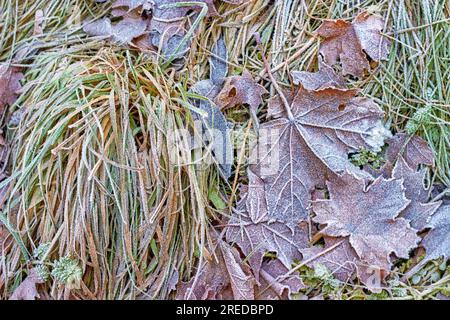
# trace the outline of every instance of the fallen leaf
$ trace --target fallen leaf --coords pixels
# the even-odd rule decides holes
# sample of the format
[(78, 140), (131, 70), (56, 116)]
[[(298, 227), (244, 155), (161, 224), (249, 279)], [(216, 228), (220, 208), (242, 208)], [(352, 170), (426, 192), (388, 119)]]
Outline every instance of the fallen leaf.
[(325, 265), (334, 277), (344, 283), (348, 283), (352, 278), (356, 271), (356, 265), (359, 260), (359, 258), (354, 250), (346, 238), (339, 238), (324, 236), (324, 247), (316, 246), (302, 249), (301, 253), (303, 257), (302, 261), (306, 261), (306, 265), (313, 268), (320, 264)]
[(205, 99), (192, 99), (192, 102), (200, 109), (206, 113), (206, 116), (202, 116), (195, 113), (194, 117), (202, 121), (203, 132), (206, 138), (212, 145), (213, 154), (216, 160), (222, 176), (227, 179), (231, 176), (231, 172), (233, 160), (233, 147), (231, 141), (231, 134), (230, 129), (232, 125), (228, 122), (223, 114), (213, 101), (220, 90), (222, 82), (221, 78), (226, 75), (227, 71), (223, 61), (227, 60), (227, 51), (223, 39), (219, 39), (218, 43), (213, 50), (213, 54), (220, 59), (210, 59), (211, 71), (211, 75), (212, 79), (203, 80), (196, 83), (190, 91), (205, 97)]
[(313, 211), (317, 214), (312, 220), (325, 226), (319, 233), (334, 237), (349, 237), (349, 241), (361, 260), (372, 266), (376, 266), (384, 270), (391, 270), (391, 254), (393, 253), (399, 258), (408, 258), (411, 250), (416, 247), (420, 239), (416, 234), (417, 230), (410, 227), (408, 220), (397, 216), (406, 208), (410, 201), (406, 199), (401, 181), (393, 179), (389, 180), (379, 177), (367, 187), (364, 179), (360, 179), (349, 173), (345, 173), (339, 177), (332, 177), (327, 183), (330, 196), (329, 200), (317, 200), (312, 203)]
[(39, 293), (38, 293), (36, 285), (41, 284), (45, 282), (38, 274), (36, 269), (34, 268), (30, 270), (28, 275), (25, 279), (14, 291), (9, 300), (34, 300), (40, 297)]
[(421, 244), (426, 250), (426, 254), (423, 261), (429, 261), (443, 257), (445, 261), (450, 258), (450, 205), (442, 205), (431, 218), (427, 226), (432, 229), (429, 232), (424, 238)]
[(21, 87), (20, 81), (25, 76), (20, 72), (21, 68), (16, 67), (9, 65), (5, 63), (1, 63), (0, 66), (0, 117), (2, 117), (5, 110), (6, 106), (11, 105), (15, 102), (18, 96), (18, 92), (20, 91)]
[(177, 285), (176, 299), (209, 300), (226, 300), (230, 299), (241, 300), (254, 300), (254, 288), (255, 282), (247, 265), (242, 262), (237, 250), (218, 238), (216, 256), (211, 260), (206, 262), (200, 269), (198, 275), (193, 277), (189, 282), (182, 282)]
[(254, 173), (249, 169), (247, 171), (249, 182), (250, 183), (246, 186), (247, 188), (246, 194), (241, 193), (241, 201), (237, 206), (238, 210), (241, 204), (245, 204), (245, 209), (249, 218), (255, 224), (262, 222), (268, 221), (268, 214), (267, 203), (265, 197), (264, 184), (263, 180)]
[(341, 76), (336, 73), (332, 68), (322, 61), (319, 61), (319, 72), (293, 71), (292, 73), (293, 83), (296, 85), (302, 85), (305, 89), (310, 90), (316, 90), (328, 88), (345, 88), (345, 79)]
[(357, 16), (352, 23), (342, 20), (324, 21), (317, 31), (317, 34), (324, 38), (321, 44), (319, 52), (324, 58), (325, 63), (331, 66), (340, 61), (343, 75), (352, 75), (356, 77), (362, 77), (365, 70), (369, 70), (370, 66), (366, 54), (374, 61), (378, 61), (386, 59), (389, 52), (389, 41), (380, 34), (384, 26), (384, 20), (380, 17), (368, 14), (366, 11)]
[(237, 206), (237, 210), (243, 211), (241, 215), (234, 214), (227, 225), (226, 239), (230, 243), (234, 243), (238, 245), (246, 257), (257, 281), (259, 281), (260, 270), (264, 255), (269, 252), (276, 253), (278, 259), (286, 268), (290, 268), (293, 262), (301, 259), (300, 249), (307, 247), (309, 242), (308, 231), (308, 227), (306, 223), (295, 226), (291, 229), (283, 223), (270, 221), (267, 214), (268, 213), (264, 190), (264, 181), (250, 170), (248, 170), (249, 180), (248, 193), (242, 196), (241, 200)]
[(374, 292), (378, 292), (382, 285), (382, 283), (389, 274), (386, 270), (382, 270), (377, 266), (372, 266), (361, 260), (351, 245), (348, 237), (334, 237), (324, 236), (324, 247), (316, 246), (301, 250), (303, 260), (307, 266), (315, 269), (318, 265), (324, 265), (331, 273), (335, 278), (343, 283), (350, 283), (355, 274), (368, 289)]
[(216, 98), (216, 103), (221, 110), (239, 105), (248, 104), (252, 112), (256, 112), (258, 107), (263, 103), (262, 96), (268, 91), (262, 86), (255, 82), (250, 73), (245, 70), (242, 76), (232, 76), (226, 79), (225, 84), (223, 88)]
[(405, 197), (411, 201), (407, 207), (401, 212), (400, 216), (405, 218), (410, 221), (412, 227), (420, 231), (424, 229), (429, 219), (438, 208), (442, 202), (434, 202), (428, 203), (428, 198), (429, 190), (424, 188), (425, 170), (418, 171), (411, 169), (401, 155), (393, 170), (392, 176), (396, 179), (403, 179), (403, 185), (405, 189)]
[(149, 40), (153, 46), (160, 49), (164, 57), (168, 58), (172, 56), (177, 57), (183, 56), (189, 47), (190, 39), (184, 39), (188, 31), (192, 26), (187, 25), (188, 20), (187, 18), (192, 12), (193, 16), (189, 18), (193, 23), (198, 17), (200, 12), (206, 7), (206, 17), (217, 16), (218, 14), (214, 5), (213, 0), (200, 0), (193, 2), (187, 2), (183, 0), (155, 0), (149, 28), (150, 35)]
[(346, 170), (365, 175), (348, 160), (348, 154), (364, 147), (374, 150), (379, 150), (384, 143), (384, 139), (389, 133), (382, 124), (381, 120), (384, 114), (378, 106), (370, 100), (364, 98), (354, 97), (357, 91), (333, 88), (311, 91), (300, 87), (295, 95), (289, 98), (293, 119), (289, 119), (283, 109), (283, 104), (279, 99), (271, 101), (268, 113), (279, 118), (265, 123), (261, 125), (257, 153), (252, 158), (257, 159), (258, 163), (252, 167), (253, 171), (262, 178), (265, 184), (265, 192), (268, 205), (268, 214), (270, 218), (285, 222), (290, 226), (295, 226), (300, 222), (308, 219), (308, 207), (311, 194), (316, 187), (324, 186), (327, 176), (342, 172)]
[(408, 166), (414, 170), (416, 170), (420, 164), (431, 166), (434, 164), (434, 154), (427, 142), (418, 136), (410, 136), (403, 133), (399, 133), (386, 141), (388, 145), (386, 152), (386, 163), (381, 170), (386, 177), (390, 176), (397, 159), (402, 156)]
[(228, 51), (223, 37), (221, 35), (215, 43), (210, 58), (210, 78), (214, 85), (218, 86), (222, 86), (228, 73)]
[(218, 16), (213, 0), (199, 0), (191, 2), (187, 2), (183, 0), (118, 0), (113, 3), (111, 14), (113, 17), (122, 19), (117, 23), (113, 24), (110, 18), (106, 18), (84, 24), (84, 31), (92, 36), (103, 36), (121, 44), (127, 44), (132, 42), (135, 46), (143, 51), (155, 50), (159, 49), (161, 56), (173, 62), (182, 58), (190, 46), (192, 34), (197, 31), (198, 26), (194, 23), (202, 14), (206, 17)]
[(135, 39), (145, 34), (147, 26), (147, 22), (139, 16), (127, 16), (117, 23), (113, 25), (109, 18), (104, 18), (87, 24), (82, 28), (86, 33), (92, 36), (103, 36), (111, 38), (111, 40), (117, 42), (121, 44), (127, 44), (131, 42)]
[[(153, 9), (155, 1), (153, 0), (117, 0), (113, 3), (112, 8), (115, 9), (120, 9), (125, 11), (121, 13), (128, 12), (130, 12), (135, 10), (138, 9), (140, 14), (141, 12), (145, 10), (149, 10)], [(118, 13), (113, 15), (118, 16)]]
[(442, 294), (440, 291), (436, 296), (437, 299), (440, 300), (450, 300), (450, 296)]
[(305, 288), (305, 286), (298, 275), (294, 274), (284, 277), (284, 275), (291, 270), (278, 260), (272, 260), (264, 263), (263, 264), (260, 271), (260, 285), (256, 287), (255, 298), (259, 300), (285, 300), (291, 298), (292, 293), (296, 293)]
[[(213, 145), (211, 149), (224, 178), (227, 179), (231, 176), (231, 168), (233, 161), (233, 147), (231, 143), (231, 137), (230, 128), (231, 124), (229, 124), (225, 117), (218, 107), (209, 99), (205, 100), (201, 99), (192, 99), (194, 104), (200, 109), (206, 113), (206, 116), (194, 114), (194, 117), (199, 118), (203, 124), (204, 137)], [(192, 91), (207, 98), (212, 95), (215, 88), (211, 80), (206, 80), (197, 83), (192, 87)]]

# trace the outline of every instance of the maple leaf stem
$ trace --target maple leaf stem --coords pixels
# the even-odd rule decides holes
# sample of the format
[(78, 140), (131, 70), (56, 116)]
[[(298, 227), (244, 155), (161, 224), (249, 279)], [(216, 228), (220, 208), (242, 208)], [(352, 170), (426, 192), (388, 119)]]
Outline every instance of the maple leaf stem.
[(287, 100), (283, 92), (279, 86), (277, 82), (273, 76), (270, 66), (265, 56), (265, 54), (261, 44), (261, 41), (259, 33), (255, 33), (254, 35), (257, 45), (258, 49), (260, 50), (265, 69), (275, 89), (279, 95), (282, 101), (288, 116), (289, 121), (294, 121), (295, 119), (290, 108), (289, 102)]

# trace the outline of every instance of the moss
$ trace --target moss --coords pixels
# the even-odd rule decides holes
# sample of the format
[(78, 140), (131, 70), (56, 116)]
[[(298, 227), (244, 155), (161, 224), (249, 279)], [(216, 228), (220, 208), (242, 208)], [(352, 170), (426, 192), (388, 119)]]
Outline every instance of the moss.
[(370, 165), (372, 168), (377, 169), (381, 168), (385, 161), (381, 155), (380, 154), (367, 149), (361, 149), (360, 151), (350, 156), (350, 158), (351, 162), (357, 166), (361, 167), (363, 166)]

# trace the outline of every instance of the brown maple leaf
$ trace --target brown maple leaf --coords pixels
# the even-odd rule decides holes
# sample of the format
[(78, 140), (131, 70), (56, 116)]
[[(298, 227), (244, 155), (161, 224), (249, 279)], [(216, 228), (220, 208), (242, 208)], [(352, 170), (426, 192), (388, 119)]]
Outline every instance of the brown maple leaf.
[(366, 54), (374, 61), (379, 61), (387, 58), (389, 51), (389, 41), (381, 35), (384, 24), (383, 18), (363, 12), (357, 16), (352, 23), (342, 20), (324, 21), (317, 31), (318, 35), (325, 37), (320, 47), (320, 54), (324, 57), (324, 61), (330, 66), (336, 64), (339, 60), (342, 65), (342, 71), (343, 75), (352, 75), (356, 77), (362, 77), (365, 69), (369, 70), (370, 66)]
[(180, 282), (177, 286), (176, 299), (207, 300), (227, 300), (231, 299), (240, 300), (254, 300), (254, 289), (255, 281), (247, 265), (242, 261), (237, 250), (228, 244), (217, 238), (217, 246), (216, 257), (213, 257), (211, 261), (207, 261), (200, 269), (198, 275), (193, 277), (189, 282)]
[(259, 280), (260, 269), (264, 255), (269, 252), (276, 253), (279, 260), (285, 267), (290, 268), (293, 262), (301, 259), (300, 249), (308, 246), (309, 239), (308, 234), (308, 227), (306, 223), (299, 224), (291, 228), (280, 222), (270, 222), (267, 213), (268, 213), (266, 200), (264, 190), (264, 183), (259, 177), (249, 170), (249, 180), (248, 193), (243, 196), (236, 209), (243, 211), (241, 215), (234, 214), (227, 225), (226, 239), (230, 243), (234, 243), (238, 245), (246, 257), (257, 281)]
[(259, 300), (283, 300), (290, 299), (292, 293), (296, 293), (305, 288), (305, 286), (298, 275), (294, 274), (285, 277), (283, 276), (291, 270), (278, 260), (272, 260), (263, 263), (260, 272), (260, 285), (256, 287), (255, 298)]
[(319, 265), (324, 265), (331, 273), (335, 278), (344, 283), (349, 283), (356, 274), (365, 287), (374, 292), (377, 292), (381, 289), (382, 283), (389, 274), (386, 270), (382, 270), (377, 266), (372, 266), (361, 260), (351, 245), (349, 241), (348, 237), (334, 237), (324, 236), (324, 247), (316, 246), (300, 250), (303, 256), (303, 260), (310, 268), (315, 268)]
[(365, 175), (349, 161), (348, 154), (357, 150), (362, 147), (377, 150), (384, 144), (383, 139), (389, 133), (382, 125), (383, 112), (375, 103), (365, 98), (354, 97), (357, 91), (333, 88), (328, 88), (315, 91), (309, 91), (300, 86), (298, 91), (288, 98), (292, 115), (292, 119), (287, 116), (280, 99), (274, 99), (270, 102), (268, 114), (280, 118), (264, 123), (261, 127), (259, 145), (251, 159), (257, 159), (258, 163), (252, 167), (253, 171), (262, 178), (265, 184), (265, 192), (268, 205), (268, 214), (270, 218), (286, 222), (290, 226), (294, 226), (308, 218), (308, 206), (312, 191), (317, 187), (325, 185), (326, 177), (346, 170)]
[(334, 87), (335, 88), (345, 88), (345, 79), (341, 76), (336, 73), (333, 68), (327, 65), (327, 64), (320, 60), (319, 63), (319, 72), (295, 71), (292, 72), (293, 83), (296, 85), (302, 85), (305, 89), (310, 90), (317, 90), (321, 89)]
[(438, 208), (442, 202), (435, 202), (427, 203), (428, 199), (429, 190), (424, 188), (424, 180), (426, 172), (425, 170), (418, 171), (411, 169), (401, 155), (393, 170), (392, 176), (396, 179), (403, 179), (403, 185), (405, 188), (405, 194), (407, 199), (411, 200), (408, 206), (402, 211), (400, 215), (410, 221), (412, 227), (420, 231), (424, 229), (429, 219)]
[(406, 208), (410, 201), (405, 198), (404, 189), (400, 180), (387, 180), (382, 177), (377, 178), (373, 183), (367, 186), (365, 180), (345, 172), (342, 176), (331, 178), (327, 183), (330, 196), (329, 200), (317, 200), (313, 202), (313, 211), (317, 214), (312, 220), (326, 227), (319, 233), (334, 237), (349, 237), (349, 241), (362, 261), (385, 270), (391, 270), (391, 254), (393, 253), (399, 258), (408, 258), (411, 250), (415, 248), (420, 238), (416, 235), (417, 231), (409, 226), (409, 222), (405, 219), (397, 216)]
[(319, 246), (314, 246), (310, 248), (306, 248), (301, 250), (303, 261), (306, 261), (306, 265), (313, 268), (320, 264), (324, 265), (333, 275), (337, 279), (347, 284), (352, 278), (356, 270), (356, 265), (359, 259), (359, 258), (354, 250), (351, 246), (346, 238), (339, 238), (324, 236), (324, 242), (325, 244), (323, 248)]
[(251, 111), (256, 113), (257, 108), (263, 103), (262, 96), (268, 92), (264, 87), (255, 82), (251, 75), (248, 71), (244, 71), (243, 76), (232, 76), (227, 78), (223, 88), (216, 98), (216, 104), (222, 109), (230, 108), (239, 105), (248, 104)]
[(388, 145), (386, 152), (386, 162), (381, 171), (385, 177), (389, 177), (397, 160), (400, 156), (404, 159), (407, 165), (415, 171), (421, 163), (432, 167), (434, 163), (434, 154), (427, 142), (418, 136), (410, 136), (404, 133), (399, 133), (386, 141)]
[(41, 284), (45, 282), (38, 274), (37, 270), (34, 268), (30, 270), (28, 275), (25, 279), (14, 291), (9, 300), (34, 300), (40, 297), (39, 293), (38, 293), (36, 285)]
[[(444, 205), (439, 208), (431, 218), (427, 226), (432, 229), (429, 232), (424, 238), (421, 244), (425, 249), (426, 253), (425, 257), (423, 261), (425, 262), (443, 257), (447, 261), (450, 257), (450, 205)], [(423, 266), (423, 262), (421, 261), (421, 262)]]
[(1, 63), (0, 66), (0, 117), (3, 116), (4, 111), (7, 105), (11, 105), (15, 102), (18, 96), (18, 92), (20, 91), (21, 87), (20, 81), (25, 76), (20, 72), (21, 68), (16, 67), (9, 65), (5, 63)]

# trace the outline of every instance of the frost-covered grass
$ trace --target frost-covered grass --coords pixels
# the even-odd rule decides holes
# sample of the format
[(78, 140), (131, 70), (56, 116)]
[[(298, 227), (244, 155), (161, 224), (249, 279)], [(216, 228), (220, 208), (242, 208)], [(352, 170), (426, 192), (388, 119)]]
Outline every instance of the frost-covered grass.
[[(238, 147), (230, 183), (223, 182), (214, 166), (200, 171), (189, 165), (174, 166), (169, 160), (168, 130), (192, 127), (193, 120), (187, 107), (188, 89), (196, 81), (208, 78), (210, 49), (221, 33), (229, 49), (230, 74), (240, 74), (245, 68), (275, 93), (265, 73), (260, 51), (256, 49), (253, 34), (258, 31), (274, 75), (282, 86), (290, 87), (289, 72), (295, 70), (315, 70), (319, 41), (312, 35), (324, 18), (352, 19), (362, 8), (386, 17), (387, 35), (393, 43), (388, 61), (382, 62), (370, 76), (352, 84), (379, 103), (386, 112), (386, 122), (392, 131), (414, 131), (430, 143), (436, 155), (436, 166), (428, 174), (429, 181), (449, 187), (450, 109), (449, 59), (450, 35), (448, 1), (310, 1), (290, 0), (280, 1), (254, 0), (249, 6), (238, 8), (223, 4), (219, 6), (223, 20), (202, 22), (184, 67), (176, 75), (173, 69), (161, 67), (155, 59), (133, 50), (86, 37), (81, 30), (81, 20), (104, 15), (108, 6), (93, 5), (88, 1), (0, 0), (0, 61), (9, 61), (21, 48), (33, 46), (36, 50), (23, 64), (27, 69), (23, 92), (16, 104), (9, 109), (9, 114), (21, 110), (23, 114), (20, 123), (12, 124), (4, 119), (6, 136), (12, 141), (9, 200), (2, 213), (15, 237), (13, 244), (6, 249), (0, 260), (0, 297), (6, 298), (25, 276), (29, 265), (54, 267), (56, 262), (68, 256), (77, 261), (84, 273), (81, 288), (68, 291), (51, 277), (45, 286), (51, 298), (68, 298), (70, 293), (77, 298), (132, 299), (141, 297), (170, 298), (169, 285), (177, 276), (181, 278), (193, 272), (199, 260), (211, 253), (208, 231), (214, 218), (230, 214), (238, 193), (239, 183), (246, 180), (245, 167), (249, 151)], [(312, 279), (310, 295), (332, 294), (343, 299), (395, 298), (406, 299), (435, 297), (438, 292), (449, 290), (448, 266), (439, 261), (429, 264), (406, 284), (391, 282), (394, 291), (374, 296), (359, 288), (341, 284), (337, 288), (327, 275), (304, 271), (303, 277)], [(243, 134), (244, 141), (252, 135), (251, 117), (247, 109), (235, 108), (227, 111), (227, 117)], [(39, 8), (46, 11), (42, 36), (33, 35), (36, 12)], [(410, 260), (396, 267), (394, 279), (399, 278), (416, 261)], [(37, 257), (32, 254), (44, 243), (46, 253)], [(424, 118), (417, 117), (418, 110), (427, 110)], [(265, 105), (259, 114), (264, 122)], [(177, 146), (179, 155), (187, 151)]]

